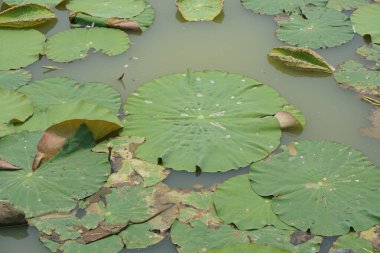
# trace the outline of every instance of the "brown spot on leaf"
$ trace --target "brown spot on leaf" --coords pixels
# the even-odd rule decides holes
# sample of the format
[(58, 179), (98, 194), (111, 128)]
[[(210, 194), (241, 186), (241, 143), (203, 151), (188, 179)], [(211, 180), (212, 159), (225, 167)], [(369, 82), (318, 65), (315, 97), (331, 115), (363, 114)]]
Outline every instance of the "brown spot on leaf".
[(290, 238), (290, 242), (294, 245), (298, 245), (306, 242), (314, 238), (314, 235), (309, 232), (304, 232), (298, 230), (291, 234)]

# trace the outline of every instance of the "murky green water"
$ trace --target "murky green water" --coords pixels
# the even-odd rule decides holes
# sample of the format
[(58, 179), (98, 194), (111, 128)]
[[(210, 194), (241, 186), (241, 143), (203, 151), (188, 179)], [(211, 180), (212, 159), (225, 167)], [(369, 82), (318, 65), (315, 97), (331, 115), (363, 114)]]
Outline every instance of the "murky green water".
[[(142, 35), (135, 34), (130, 36), (133, 43), (128, 52), (116, 57), (107, 57), (100, 54), (92, 54), (84, 60), (68, 64), (59, 64), (51, 62), (45, 58), (29, 67), (34, 79), (63, 75), (83, 81), (100, 81), (112, 84), (127, 96), (140, 85), (158, 76), (184, 71), (188, 68), (196, 70), (221, 70), (243, 74), (257, 79), (275, 88), (290, 102), (303, 112), (307, 120), (307, 126), (300, 136), (283, 135), (283, 143), (298, 139), (323, 139), (332, 140), (347, 144), (359, 149), (369, 156), (370, 160), (380, 166), (380, 141), (368, 138), (360, 134), (360, 127), (370, 126), (367, 119), (371, 106), (363, 102), (353, 93), (338, 86), (332, 77), (317, 77), (303, 76), (272, 65), (268, 62), (266, 54), (274, 47), (283, 44), (274, 37), (275, 24), (272, 17), (253, 14), (242, 7), (239, 0), (225, 0), (224, 16), (216, 22), (187, 23), (182, 21), (176, 14), (174, 0), (150, 0), (156, 11), (156, 20), (153, 26)], [(39, 243), (35, 229), (24, 227), (0, 228), (0, 253), (39, 253), (50, 252)], [(247, 168), (239, 171), (213, 174), (205, 173), (198, 177), (194, 174), (178, 172), (173, 173), (165, 182), (172, 186), (189, 188), (196, 183), (207, 185), (222, 181), (238, 173), (247, 173)], [(362, 44), (362, 39), (357, 36), (353, 41), (340, 47), (317, 51), (330, 63), (335, 66), (348, 59), (362, 60), (353, 52)], [(145, 252), (166, 253), (177, 252), (168, 240), (158, 245), (142, 251), (126, 250), (122, 252)], [(58, 12), (61, 20), (47, 32), (48, 36), (69, 27), (68, 13), (62, 10)], [(43, 65), (53, 65), (63, 67), (63, 70), (44, 73)], [(127, 90), (123, 91), (122, 87), (117, 79), (123, 74)]]

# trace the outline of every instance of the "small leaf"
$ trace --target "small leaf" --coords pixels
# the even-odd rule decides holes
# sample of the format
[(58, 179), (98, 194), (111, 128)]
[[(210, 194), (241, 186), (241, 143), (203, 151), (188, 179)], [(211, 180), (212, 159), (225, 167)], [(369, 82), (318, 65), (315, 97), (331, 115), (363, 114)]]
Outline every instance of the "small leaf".
[(307, 48), (292, 47), (288, 46), (283, 47), (273, 48), (271, 52), (268, 56), (280, 62), (289, 67), (297, 70), (306, 71), (311, 71), (327, 73), (332, 73), (335, 69), (325, 61), (322, 57), (312, 50)]
[(185, 20), (190, 21), (212, 21), (222, 12), (223, 8), (224, 0), (211, 0), (207, 1), (201, 0), (176, 0), (176, 4), (180, 13), (181, 13)]
[(376, 44), (372, 44), (371, 46), (365, 45), (362, 46), (356, 50), (356, 53), (362, 56), (368, 60), (373, 61), (380, 62), (380, 45)]

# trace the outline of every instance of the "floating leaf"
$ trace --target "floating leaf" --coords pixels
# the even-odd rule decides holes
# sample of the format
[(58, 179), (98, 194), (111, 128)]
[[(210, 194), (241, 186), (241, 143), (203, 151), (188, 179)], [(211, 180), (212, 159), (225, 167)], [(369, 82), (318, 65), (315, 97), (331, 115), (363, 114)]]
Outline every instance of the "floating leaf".
[(246, 253), (253, 253), (251, 252), (260, 253), (290, 253), (289, 251), (266, 245), (265, 245), (241, 243), (239, 244), (234, 244), (221, 248), (216, 248), (209, 250), (206, 251), (206, 253), (229, 253), (233, 252)]
[(30, 27), (45, 23), (54, 19), (56, 19), (55, 13), (49, 9), (43, 6), (35, 4), (26, 4), (24, 5), (17, 5), (13, 7), (9, 8), (5, 10), (0, 13), (0, 27), (8, 27), (19, 28)]
[(40, 5), (45, 6), (52, 7), (56, 6), (65, 0), (4, 0), (2, 1), (8, 5), (16, 5), (31, 4), (31, 3)]
[(81, 253), (117, 253), (121, 251), (123, 249), (124, 245), (120, 238), (117, 236), (111, 236), (104, 239), (87, 244), (81, 244), (77, 242), (73, 241), (68, 242), (64, 244), (62, 248), (63, 252), (64, 253), (74, 253), (72, 252)]
[(337, 253), (341, 252), (340, 250), (350, 250), (352, 251), (347, 251), (347, 253), (353, 252), (358, 253), (373, 253), (372, 248), (372, 246), (370, 242), (364, 239), (359, 237), (356, 233), (351, 232), (351, 233), (342, 236), (337, 239), (332, 245), (328, 252), (331, 253)]
[(23, 122), (33, 114), (33, 106), (30, 100), (23, 94), (19, 92), (9, 89), (0, 87), (0, 124), (3, 123), (14, 122), (12, 123)]
[(369, 137), (379, 139), (380, 141), (380, 109), (378, 109), (372, 111), (370, 116), (369, 117), (370, 122), (371, 120), (372, 126), (368, 128), (362, 128), (361, 131), (363, 134)]
[(73, 12), (80, 12), (88, 14), (92, 16), (98, 17), (109, 18), (132, 18), (142, 13), (144, 10), (147, 4), (144, 0), (100, 0), (95, 2), (92, 0), (69, 0), (66, 7)]
[[(146, 142), (137, 149), (136, 156), (156, 164), (161, 157), (164, 166), (179, 170), (195, 171), (197, 166), (206, 172), (224, 171), (238, 168), (265, 157), (275, 149), (279, 143), (281, 132), (277, 119), (272, 116), (278, 112), (286, 110), (287, 103), (271, 88), (253, 79), (231, 73), (213, 71), (195, 72), (189, 71), (188, 74), (173, 74), (156, 79), (140, 87), (132, 96), (128, 98), (125, 106), (128, 115), (125, 122), (125, 134), (129, 135), (146, 136)], [(303, 122), (302, 115), (298, 121)]]
[(347, 10), (351, 10), (356, 9), (361, 6), (370, 3), (371, 0), (329, 0), (326, 6), (329, 8), (332, 8), (340, 11)]
[(347, 15), (333, 9), (321, 8), (318, 7), (314, 8), (302, 8), (302, 15), (295, 13), (290, 14), (289, 16), (283, 19), (281, 18), (277, 21), (278, 27), (276, 31), (277, 38), (282, 41), (294, 46), (307, 47), (317, 49), (337, 46), (345, 43), (349, 41), (353, 38), (354, 34), (349, 18)]
[(109, 85), (102, 83), (81, 83), (72, 79), (64, 77), (52, 77), (35, 81), (26, 86), (22, 87), (19, 91), (25, 94), (30, 99), (37, 110), (45, 109), (53, 105), (57, 105), (82, 101), (87, 101), (87, 102), (100, 105), (116, 114), (119, 110), (121, 102), (121, 98), (119, 92)]
[(364, 57), (368, 60), (373, 61), (380, 62), (380, 45), (374, 44), (373, 44), (370, 46), (364, 45), (357, 49), (356, 52), (358, 54)]
[(78, 28), (76, 29), (66, 30), (54, 35), (48, 39), (45, 48), (45, 52), (48, 58), (57, 62), (68, 62), (85, 58), (89, 50), (93, 48), (96, 52), (100, 51), (110, 56), (114, 56), (125, 52), (129, 47), (130, 41), (128, 35), (124, 32), (116, 29), (98, 28), (93, 28), (89, 29), (85, 28)]
[(311, 71), (328, 73), (332, 73), (335, 69), (325, 61), (322, 57), (312, 50), (307, 48), (292, 47), (288, 46), (283, 47), (278, 47), (272, 49), (268, 56), (280, 62), (289, 67), (297, 70), (306, 71)]
[(17, 70), (13, 71), (0, 71), (0, 87), (2, 87), (12, 89), (17, 89), (22, 86), (28, 84), (31, 79), (32, 75), (27, 71), (23, 70)]
[(258, 229), (269, 225), (273, 225), (282, 229), (289, 229), (289, 227), (278, 219), (276, 215), (273, 213), (270, 199), (265, 199), (255, 193), (251, 187), (247, 175), (242, 175), (230, 179), (221, 184), (217, 189), (214, 195), (214, 203), (218, 216), (225, 222), (234, 224), (241, 230)]
[(20, 147), (20, 144), (8, 146), (14, 152), (12, 155), (2, 156), (2, 159), (7, 160), (14, 159), (15, 154), (25, 154), (24, 163), (28, 165), (17, 171), (0, 171), (0, 198), (8, 200), (18, 209), (22, 210), (28, 218), (33, 217), (52, 212), (66, 212), (72, 210), (76, 205), (78, 200), (88, 196), (97, 191), (105, 182), (110, 170), (109, 164), (107, 160), (107, 155), (92, 153), (88, 149), (93, 143), (92, 136), (85, 127), (82, 127), (74, 138), (70, 139), (60, 153), (48, 162), (44, 164), (36, 171), (32, 171), (32, 164), (36, 149), (38, 139), (34, 138), (36, 134), (24, 132), (2, 138), (0, 143), (10, 143), (9, 139), (17, 139), (21, 142), (26, 142), (33, 141), (30, 145), (35, 144), (35, 149)]
[(323, 7), (327, 4), (327, 0), (286, 0), (282, 1), (274, 0), (268, 0), (264, 1), (258, 0), (241, 0), (243, 6), (247, 9), (252, 11), (256, 13), (263, 14), (272, 15), (284, 13), (298, 12), (300, 8), (308, 6), (318, 6)]
[(349, 60), (338, 66), (338, 67), (334, 75), (335, 80), (340, 84), (353, 90), (361, 94), (371, 94), (375, 95), (379, 94), (380, 82), (380, 71), (374, 70), (369, 70), (359, 63), (353, 60)]
[(17, 30), (5, 29), (0, 29), (0, 37), (2, 38), (1, 42), (2, 44), (0, 50), (0, 59), (8, 59), (0, 61), (0, 70), (16, 69), (27, 66), (39, 59), (39, 54), (42, 52), (45, 41), (45, 36), (37, 30), (27, 30), (21, 29)]
[(201, 0), (176, 0), (176, 4), (179, 11), (186, 21), (211, 21), (222, 12), (223, 8), (224, 0), (211, 0), (207, 1)]
[(359, 7), (351, 16), (352, 23), (357, 33), (363, 36), (370, 35), (373, 43), (380, 44), (380, 25), (379, 27), (380, 19), (380, 3), (374, 3), (363, 6)]
[(373, 248), (376, 252), (380, 251), (380, 225), (377, 225), (372, 228), (368, 230), (360, 232), (360, 237), (367, 240), (371, 242)]
[(380, 215), (380, 203), (376, 201), (380, 184), (380, 170), (374, 165), (359, 151), (341, 144), (324, 141), (304, 141), (291, 144), (292, 148), (287, 148), (282, 152), (266, 161), (261, 161), (252, 165), (250, 175), (253, 189), (262, 196), (275, 196), (272, 200), (272, 209), (282, 221), (303, 231), (310, 229), (311, 233), (319, 235), (340, 235), (348, 233), (351, 227), (357, 231), (365, 230), (378, 223)]
[(131, 19), (135, 21), (139, 24), (140, 29), (143, 31), (147, 30), (153, 23), (155, 18), (155, 12), (153, 8), (149, 3), (145, 8), (143, 12), (136, 16)]

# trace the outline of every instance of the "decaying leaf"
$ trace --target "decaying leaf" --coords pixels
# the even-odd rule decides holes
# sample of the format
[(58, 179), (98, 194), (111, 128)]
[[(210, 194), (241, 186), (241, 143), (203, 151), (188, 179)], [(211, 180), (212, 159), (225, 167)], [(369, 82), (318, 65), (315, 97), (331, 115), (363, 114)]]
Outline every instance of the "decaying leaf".
[(212, 21), (222, 12), (223, 8), (224, 0), (211, 0), (207, 1), (201, 0), (176, 0), (176, 4), (179, 11), (185, 20), (190, 21)]
[(330, 74), (334, 71), (334, 67), (330, 65), (319, 55), (314, 51), (310, 49), (297, 47), (283, 46), (285, 47), (278, 47), (272, 49), (268, 56), (278, 61), (291, 68), (302, 71), (308, 71), (328, 73)]
[(0, 160), (0, 170), (14, 170), (19, 169), (18, 167), (6, 161)]
[(361, 6), (355, 11), (351, 16), (352, 23), (357, 33), (363, 36), (367, 35), (371, 36), (372, 43), (380, 44), (380, 26), (378, 25), (380, 22), (380, 3), (374, 3)]
[(367, 240), (367, 241), (371, 242), (372, 246), (372, 247), (376, 252), (380, 251), (380, 225), (377, 225), (372, 228), (368, 230), (360, 232), (360, 237)]
[(40, 5), (34, 4), (26, 4), (24, 5), (16, 5), (1, 12), (0, 13), (0, 27), (9, 27), (18, 28), (31, 27), (45, 23), (52, 20), (56, 19), (55, 13), (48, 8)]
[(372, 126), (368, 128), (362, 128), (361, 131), (363, 134), (369, 137), (373, 138), (380, 139), (380, 109), (374, 109), (369, 117), (369, 119), (372, 124)]
[(360, 47), (356, 50), (356, 53), (364, 57), (368, 60), (373, 61), (380, 62), (380, 45), (376, 44), (371, 44), (373, 45), (364, 45)]
[(362, 96), (361, 98), (362, 100), (367, 102), (371, 104), (376, 106), (380, 106), (380, 98), (377, 98), (376, 96), (376, 98), (368, 96)]

